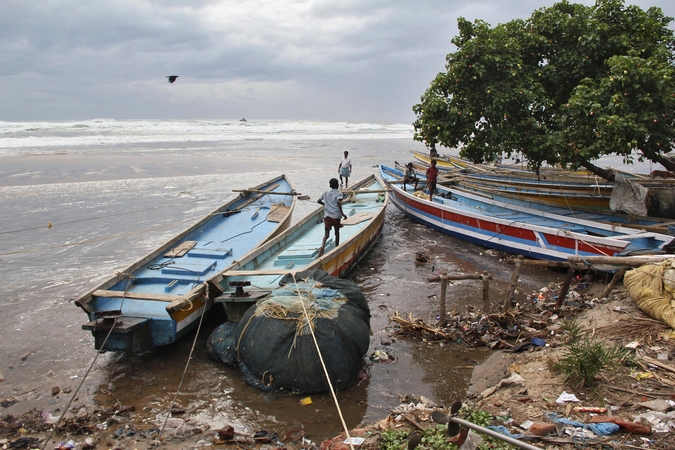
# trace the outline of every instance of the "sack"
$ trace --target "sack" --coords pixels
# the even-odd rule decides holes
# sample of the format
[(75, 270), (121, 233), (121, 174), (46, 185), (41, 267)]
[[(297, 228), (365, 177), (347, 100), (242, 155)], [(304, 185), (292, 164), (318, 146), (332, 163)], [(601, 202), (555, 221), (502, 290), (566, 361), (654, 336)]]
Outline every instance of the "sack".
[(624, 276), (624, 285), (632, 299), (636, 302), (638, 308), (653, 318), (664, 322), (675, 329), (675, 259), (668, 259), (656, 264), (647, 264), (627, 272)]

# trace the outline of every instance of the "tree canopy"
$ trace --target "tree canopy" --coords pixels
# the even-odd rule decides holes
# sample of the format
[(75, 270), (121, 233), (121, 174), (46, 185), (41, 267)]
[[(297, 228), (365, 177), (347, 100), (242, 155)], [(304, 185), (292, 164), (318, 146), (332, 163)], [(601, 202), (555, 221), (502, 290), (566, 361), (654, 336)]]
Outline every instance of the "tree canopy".
[(633, 154), (662, 164), (669, 170), (675, 170), (675, 164), (664, 155), (672, 150), (675, 143), (675, 40), (673, 31), (667, 27), (673, 19), (664, 15), (660, 8), (653, 7), (645, 11), (634, 5), (625, 6), (623, 0), (597, 0), (594, 6), (562, 2), (536, 10), (527, 21), (519, 19), (492, 27), (480, 19), (472, 22), (458, 18), (459, 34), (451, 40), (458, 50), (447, 55), (446, 71), (438, 74), (413, 110), (416, 115), (414, 140), (425, 142), (428, 147), (439, 145), (460, 149), (460, 155), (476, 162), (490, 161), (498, 156), (522, 153), (531, 169), (537, 171), (545, 164), (574, 168), (583, 167), (612, 180), (612, 174), (592, 164), (602, 155), (623, 155), (625, 162), (632, 162)]

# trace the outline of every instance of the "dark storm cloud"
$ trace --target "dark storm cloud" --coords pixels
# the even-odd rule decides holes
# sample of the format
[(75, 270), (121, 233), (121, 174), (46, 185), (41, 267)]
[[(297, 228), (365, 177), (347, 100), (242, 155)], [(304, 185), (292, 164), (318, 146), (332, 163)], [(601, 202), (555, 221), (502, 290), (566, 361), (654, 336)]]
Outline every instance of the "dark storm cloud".
[[(493, 0), (479, 2), (422, 0), (417, 2), (388, 0), (307, 0), (193, 1), (189, 0), (123, 1), (56, 0), (44, 1), (5, 0), (0, 3), (0, 120), (34, 119), (125, 118), (229, 118), (246, 117), (321, 120), (380, 121), (410, 122), (413, 118), (411, 109), (436, 74), (444, 68), (446, 54), (454, 49), (449, 41), (456, 33), (456, 18), (481, 19), (493, 25), (519, 17), (527, 17), (543, 3)], [(669, 1), (659, 0), (666, 14), (675, 14)], [(175, 84), (166, 83), (166, 75), (181, 75)]]

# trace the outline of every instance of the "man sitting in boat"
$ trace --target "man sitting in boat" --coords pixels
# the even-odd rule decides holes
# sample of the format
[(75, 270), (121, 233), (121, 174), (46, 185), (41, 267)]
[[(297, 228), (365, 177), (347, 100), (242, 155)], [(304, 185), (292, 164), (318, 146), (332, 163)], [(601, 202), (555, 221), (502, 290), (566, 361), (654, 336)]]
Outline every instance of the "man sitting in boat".
[(433, 144), (432, 147), (430, 149), (430, 156), (431, 158), (435, 158), (439, 157), (439, 155)]
[(412, 162), (409, 162), (406, 167), (407, 167), (404, 174), (403, 183), (403, 190), (406, 191), (406, 184), (414, 184), (414, 190), (417, 190), (417, 186), (419, 181), (414, 170)]

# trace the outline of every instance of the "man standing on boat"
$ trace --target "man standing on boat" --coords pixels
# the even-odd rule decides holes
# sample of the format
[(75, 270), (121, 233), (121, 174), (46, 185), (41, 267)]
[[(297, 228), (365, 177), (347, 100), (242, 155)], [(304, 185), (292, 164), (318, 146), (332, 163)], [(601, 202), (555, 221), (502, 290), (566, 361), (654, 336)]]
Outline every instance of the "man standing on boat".
[(348, 179), (351, 174), (352, 168), (352, 162), (348, 155), (348, 151), (344, 151), (344, 157), (339, 164), (338, 171), (340, 179), (340, 188), (343, 184), (343, 176), (345, 179), (345, 188), (348, 188)]
[(429, 199), (431, 202), (436, 189), (438, 170), (436, 167), (436, 160), (432, 158), (430, 167), (427, 169), (426, 173), (427, 185), (429, 192)]
[[(343, 212), (341, 203), (343, 198), (343, 195), (338, 188), (338, 180), (334, 178), (329, 180), (330, 190), (324, 192), (316, 202), (324, 206), (324, 218), (325, 232), (318, 256), (320, 257), (323, 255), (326, 243), (329, 236), (331, 228), (335, 228), (335, 247), (338, 247), (340, 238), (339, 229), (344, 226), (340, 223), (342, 218), (347, 219), (347, 217)], [(344, 153), (346, 157), (347, 152)]]

